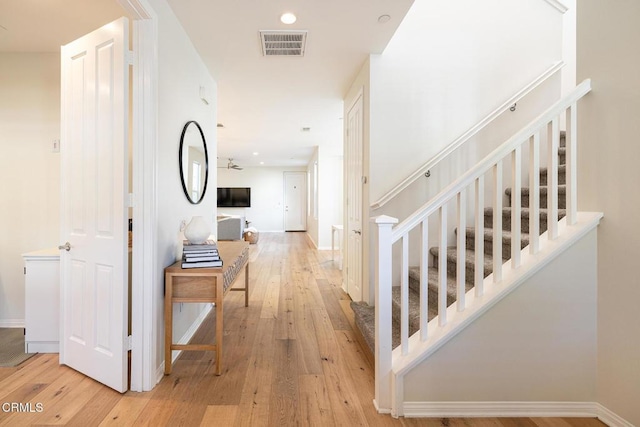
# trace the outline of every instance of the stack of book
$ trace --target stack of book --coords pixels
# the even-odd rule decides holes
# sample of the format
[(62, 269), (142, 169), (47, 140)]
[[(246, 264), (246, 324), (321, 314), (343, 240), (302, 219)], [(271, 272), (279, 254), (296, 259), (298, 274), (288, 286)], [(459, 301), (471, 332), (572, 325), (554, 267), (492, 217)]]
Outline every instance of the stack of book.
[(182, 268), (201, 268), (222, 267), (223, 262), (219, 255), (218, 249), (215, 241), (208, 240), (201, 244), (192, 244), (185, 240), (183, 246)]

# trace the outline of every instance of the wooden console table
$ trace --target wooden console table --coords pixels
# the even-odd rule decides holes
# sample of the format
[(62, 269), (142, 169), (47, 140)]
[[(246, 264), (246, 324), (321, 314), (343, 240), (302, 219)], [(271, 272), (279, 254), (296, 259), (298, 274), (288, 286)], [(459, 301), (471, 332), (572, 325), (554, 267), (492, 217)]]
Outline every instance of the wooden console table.
[[(248, 306), (249, 290), (249, 265), (248, 261), (249, 243), (241, 241), (218, 242), (218, 249), (223, 262), (223, 268), (195, 268), (185, 269), (181, 268), (181, 260), (165, 269), (165, 375), (170, 374), (172, 369), (172, 350), (189, 350), (216, 351), (216, 375), (221, 375), (221, 363), (223, 332), (223, 299), (228, 291), (245, 291), (245, 306)], [(173, 303), (205, 303), (215, 303), (216, 327), (215, 340), (214, 344), (174, 344), (172, 331), (173, 321)], [(245, 281), (244, 288), (231, 288), (244, 266), (245, 272)]]

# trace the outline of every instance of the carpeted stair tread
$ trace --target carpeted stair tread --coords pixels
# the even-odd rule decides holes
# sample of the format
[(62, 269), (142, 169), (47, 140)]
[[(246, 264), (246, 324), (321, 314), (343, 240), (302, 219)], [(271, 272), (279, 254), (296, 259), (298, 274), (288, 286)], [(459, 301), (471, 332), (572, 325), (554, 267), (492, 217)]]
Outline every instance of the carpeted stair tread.
[[(539, 206), (542, 208), (548, 208), (548, 186), (540, 186), (539, 189)], [(558, 208), (566, 209), (566, 185), (558, 185)], [(521, 187), (521, 207), (530, 207), (530, 187)], [(513, 207), (512, 192), (512, 188), (510, 187), (505, 190), (505, 194), (509, 197), (509, 204)]]
[[(410, 288), (409, 289), (409, 336), (419, 330), (420, 320), (420, 298), (419, 293)], [(397, 311), (398, 315), (397, 320), (399, 321), (394, 323), (394, 337), (396, 334), (395, 330), (397, 325), (398, 343), (399, 345), (400, 335), (399, 325), (401, 302), (401, 286), (396, 286), (392, 288), (392, 293), (393, 309)], [(434, 314), (429, 306), (429, 320), (437, 315), (437, 309)]]
[[(502, 213), (503, 219), (502, 223), (504, 231), (510, 231), (511, 223), (512, 207), (502, 207)], [(529, 222), (530, 210), (526, 207), (521, 207), (521, 224), (523, 233), (529, 233)], [(491, 228), (493, 225), (493, 215), (494, 207), (486, 207), (484, 211), (484, 228)], [(547, 227), (547, 208), (540, 208), (540, 233), (546, 231)], [(558, 209), (558, 220), (566, 216), (566, 209)]]
[[(558, 184), (566, 184), (566, 164), (559, 164), (558, 167)], [(539, 185), (548, 185), (548, 167), (540, 167), (540, 178)]]
[[(567, 185), (563, 184), (562, 185), (558, 185), (558, 192), (559, 196), (562, 195), (566, 195), (566, 186)], [(539, 190), (540, 190), (540, 194), (546, 196), (548, 193), (548, 186), (544, 185), (540, 185)], [(522, 187), (521, 190), (521, 195), (527, 195), (527, 197), (530, 193), (530, 188), (528, 187)], [(506, 188), (505, 193), (507, 196), (511, 197), (512, 191), (512, 189), (513, 188), (510, 187)]]
[(360, 331), (372, 354), (374, 354), (375, 344), (375, 307), (371, 306), (364, 302), (357, 302), (351, 301), (350, 306), (354, 313), (354, 318), (356, 325)]
[[(465, 249), (465, 278), (467, 282), (472, 284), (473, 282), (475, 266), (475, 252), (469, 249)], [(447, 257), (447, 264), (448, 276), (456, 277), (457, 265), (457, 248), (453, 246), (451, 247), (447, 247), (446, 253)], [(491, 255), (485, 254), (484, 259), (484, 275), (485, 277), (491, 274), (493, 266), (493, 258)], [(430, 248), (430, 253), (434, 256), (436, 264), (438, 262), (439, 254), (439, 247)]]
[[(511, 243), (512, 235), (510, 231), (506, 231), (502, 230), (502, 253), (504, 261), (511, 258)], [(484, 253), (488, 255), (493, 255), (493, 228), (483, 228), (484, 242)], [(470, 250), (475, 250), (475, 239), (476, 229), (473, 227), (466, 227), (466, 247)], [(525, 247), (529, 244), (529, 235), (525, 233), (521, 233), (521, 249)]]
[[(438, 270), (436, 267), (428, 267), (428, 297), (430, 309), (431, 311), (432, 302), (437, 302), (439, 289), (438, 284), (439, 283)], [(420, 289), (420, 266), (413, 266), (409, 268), (409, 286), (419, 299)], [(456, 301), (457, 293), (457, 281), (454, 275), (447, 274), (447, 307)], [(473, 286), (471, 284), (467, 284), (467, 291)], [(434, 311), (437, 315), (437, 306)]]

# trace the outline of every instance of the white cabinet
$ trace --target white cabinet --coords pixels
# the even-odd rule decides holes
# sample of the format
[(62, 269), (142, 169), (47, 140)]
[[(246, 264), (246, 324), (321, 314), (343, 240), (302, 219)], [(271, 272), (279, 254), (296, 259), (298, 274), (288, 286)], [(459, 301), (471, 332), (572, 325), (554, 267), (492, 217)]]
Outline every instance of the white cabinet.
[(46, 249), (23, 254), (25, 270), (25, 353), (59, 353), (59, 293), (59, 249)]

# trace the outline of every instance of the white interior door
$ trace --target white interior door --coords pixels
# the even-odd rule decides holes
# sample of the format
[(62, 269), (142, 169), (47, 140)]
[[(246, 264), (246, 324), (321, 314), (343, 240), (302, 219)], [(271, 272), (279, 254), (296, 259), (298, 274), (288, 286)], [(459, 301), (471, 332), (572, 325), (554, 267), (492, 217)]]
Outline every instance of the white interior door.
[(128, 48), (128, 20), (122, 18), (62, 47), (61, 55), (62, 77), (61, 169), (62, 193), (61, 234), (62, 242), (68, 242), (68, 250), (61, 250), (61, 317), (60, 362), (69, 366), (120, 392), (127, 390), (127, 285), (128, 281), (127, 206), (125, 202), (128, 192), (128, 64), (125, 58)]
[(346, 243), (346, 269), (347, 291), (353, 301), (361, 301), (363, 296), (362, 287), (362, 222), (363, 148), (363, 101), (361, 94), (347, 114), (347, 132), (346, 139), (347, 147), (345, 160), (347, 189), (346, 201), (347, 207), (347, 223), (344, 228)]
[(307, 202), (306, 179), (306, 172), (284, 172), (284, 199), (285, 203), (284, 222), (285, 231), (306, 231), (306, 208)]

